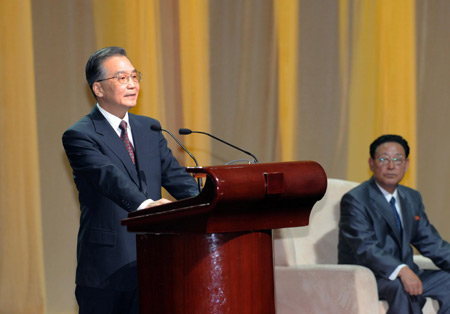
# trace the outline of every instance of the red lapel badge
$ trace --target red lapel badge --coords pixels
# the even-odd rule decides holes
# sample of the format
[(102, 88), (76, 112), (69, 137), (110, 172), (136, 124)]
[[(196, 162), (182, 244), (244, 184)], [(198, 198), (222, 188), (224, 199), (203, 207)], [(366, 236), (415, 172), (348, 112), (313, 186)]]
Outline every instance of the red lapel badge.
[(420, 220), (420, 216), (415, 216), (415, 220), (418, 221)]

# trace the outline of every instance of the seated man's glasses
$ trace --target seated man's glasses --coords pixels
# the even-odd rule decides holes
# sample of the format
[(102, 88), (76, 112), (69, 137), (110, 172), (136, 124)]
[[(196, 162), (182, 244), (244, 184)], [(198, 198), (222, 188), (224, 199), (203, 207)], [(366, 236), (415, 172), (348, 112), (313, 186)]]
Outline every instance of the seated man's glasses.
[(138, 83), (142, 81), (142, 73), (138, 71), (136, 71), (130, 74), (126, 73), (120, 73), (115, 75), (115, 76), (103, 79), (97, 80), (97, 82), (99, 82), (112, 79), (116, 79), (120, 85), (124, 85), (129, 83), (130, 77), (134, 82)]
[(382, 165), (386, 165), (390, 163), (391, 161), (397, 166), (398, 166), (402, 165), (405, 160), (406, 159), (402, 156), (390, 158), (391, 157), (382, 156), (377, 158), (378, 162)]

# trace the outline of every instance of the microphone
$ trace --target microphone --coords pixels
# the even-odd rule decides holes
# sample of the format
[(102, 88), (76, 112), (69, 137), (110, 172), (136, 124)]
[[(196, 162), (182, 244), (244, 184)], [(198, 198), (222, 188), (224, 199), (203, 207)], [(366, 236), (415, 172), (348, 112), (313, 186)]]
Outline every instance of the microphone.
[[(199, 166), (199, 165), (196, 159), (181, 142), (169, 131), (157, 125), (154, 124), (150, 126), (151, 130), (156, 131), (163, 131), (167, 133), (177, 142), (179, 146), (181, 146), (188, 155), (192, 158), (198, 168)], [(202, 180), (202, 178), (198, 178), (198, 184), (199, 192), (201, 192)]]
[(240, 148), (223, 140), (218, 138), (211, 134), (205, 132), (197, 131), (193, 131), (189, 129), (185, 128), (180, 128), (179, 130), (179, 134), (182, 135), (188, 135), (192, 133), (197, 133), (206, 135), (211, 137), (215, 139), (242, 152), (246, 154), (251, 156), (253, 158), (253, 162), (251, 163), (258, 163), (258, 159), (252, 154), (251, 153)]

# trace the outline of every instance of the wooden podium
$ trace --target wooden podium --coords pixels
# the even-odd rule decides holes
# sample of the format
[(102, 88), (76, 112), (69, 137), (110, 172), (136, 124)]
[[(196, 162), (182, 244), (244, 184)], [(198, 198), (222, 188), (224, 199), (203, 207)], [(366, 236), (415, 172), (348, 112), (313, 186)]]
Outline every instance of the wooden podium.
[(137, 233), (137, 249), (140, 307), (140, 314), (209, 314), (213, 313), (246, 314), (275, 314), (272, 242), (272, 229), (308, 225), (311, 208), (325, 194), (327, 182), (326, 174), (319, 164), (308, 161), (187, 168), (193, 175), (206, 177), (204, 188), (198, 196), (151, 208), (130, 213), (127, 219), (122, 220), (128, 231)]

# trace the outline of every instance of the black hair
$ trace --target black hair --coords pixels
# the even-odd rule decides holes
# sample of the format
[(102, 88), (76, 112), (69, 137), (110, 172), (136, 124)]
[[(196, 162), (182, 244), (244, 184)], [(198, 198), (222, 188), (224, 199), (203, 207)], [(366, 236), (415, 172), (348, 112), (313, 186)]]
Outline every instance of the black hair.
[(395, 142), (399, 144), (404, 148), (405, 154), (405, 159), (409, 157), (410, 149), (408, 143), (404, 138), (398, 135), (388, 134), (387, 135), (383, 135), (379, 137), (374, 141), (372, 143), (370, 146), (370, 155), (372, 159), (375, 159), (375, 154), (378, 147), (383, 144), (389, 142)]
[(127, 56), (126, 52), (124, 48), (112, 46), (112, 47), (103, 48), (93, 53), (90, 57), (86, 65), (85, 69), (86, 79), (93, 94), (96, 99), (96, 96), (93, 90), (92, 86), (97, 80), (102, 79), (104, 75), (103, 62), (110, 57), (119, 55), (123, 56)]

